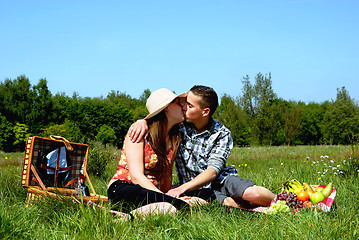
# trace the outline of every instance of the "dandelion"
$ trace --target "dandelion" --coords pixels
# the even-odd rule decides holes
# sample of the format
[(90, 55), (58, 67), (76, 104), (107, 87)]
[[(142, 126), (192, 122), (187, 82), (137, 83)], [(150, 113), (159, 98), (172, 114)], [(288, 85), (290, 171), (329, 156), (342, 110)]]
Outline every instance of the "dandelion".
[(8, 157), (5, 157), (5, 159), (8, 159)]
[(318, 180), (321, 180), (321, 177), (319, 177)]
[(247, 167), (247, 164), (243, 165), (246, 167)]

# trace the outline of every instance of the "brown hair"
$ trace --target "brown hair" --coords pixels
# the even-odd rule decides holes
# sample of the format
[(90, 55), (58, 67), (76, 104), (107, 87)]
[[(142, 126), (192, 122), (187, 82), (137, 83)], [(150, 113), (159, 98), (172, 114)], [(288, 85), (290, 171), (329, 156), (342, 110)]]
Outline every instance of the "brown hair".
[(189, 90), (195, 95), (201, 97), (201, 98), (198, 103), (202, 109), (207, 108), (211, 109), (210, 110), (210, 116), (212, 116), (216, 110), (218, 106), (218, 97), (214, 89), (206, 86), (199, 85), (195, 85)]
[[(166, 152), (166, 140), (167, 120), (164, 109), (160, 113), (151, 118), (146, 121), (148, 121), (149, 131), (148, 139), (149, 143), (156, 154), (158, 158), (158, 163), (161, 171), (160, 176), (169, 167), (169, 163), (167, 159)], [(168, 133), (171, 141), (173, 152), (172, 161), (175, 157), (180, 143), (180, 134), (178, 125), (174, 125)]]

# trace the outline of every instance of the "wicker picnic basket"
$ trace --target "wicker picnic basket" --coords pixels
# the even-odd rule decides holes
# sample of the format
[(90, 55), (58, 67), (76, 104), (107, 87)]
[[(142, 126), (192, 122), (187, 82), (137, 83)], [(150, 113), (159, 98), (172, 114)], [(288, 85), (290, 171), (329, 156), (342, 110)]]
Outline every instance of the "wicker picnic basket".
[[(80, 200), (82, 202), (108, 202), (108, 197), (96, 194), (95, 190), (87, 173), (87, 165), (89, 149), (89, 145), (70, 142), (64, 138), (59, 136), (51, 136), (48, 138), (34, 136), (28, 138), (26, 143), (21, 181), (21, 185), (28, 189), (26, 203), (28, 204), (37, 199), (44, 199), (45, 196), (53, 197), (59, 199), (63, 198)], [(90, 192), (89, 196), (83, 196), (79, 190), (79, 177), (83, 175), (90, 188)], [(53, 155), (50, 161), (49, 154)]]

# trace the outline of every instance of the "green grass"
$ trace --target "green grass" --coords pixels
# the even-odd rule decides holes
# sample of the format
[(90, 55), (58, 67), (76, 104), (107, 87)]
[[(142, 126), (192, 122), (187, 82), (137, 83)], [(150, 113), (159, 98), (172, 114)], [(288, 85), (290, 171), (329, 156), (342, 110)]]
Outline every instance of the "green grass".
[[(47, 203), (34, 204), (29, 207), (25, 207), (26, 191), (20, 185), (20, 177), (22, 168), (21, 161), (8, 164), (9, 158), (14, 159), (22, 158), (23, 153), (0, 154), (0, 225), (0, 239), (7, 239), (309, 239), (359, 239), (359, 195), (358, 166), (356, 158), (350, 159), (351, 150), (350, 146), (305, 146), (301, 147), (266, 147), (234, 148), (228, 163), (237, 167), (239, 174), (242, 178), (251, 178), (259, 185), (265, 186), (274, 192), (280, 191), (282, 183), (293, 178), (313, 184), (325, 184), (332, 181), (337, 190), (337, 194), (332, 211), (327, 213), (316, 210), (304, 210), (295, 214), (287, 214), (267, 215), (224, 208), (216, 204), (209, 205), (172, 215), (159, 215), (127, 222), (114, 222), (115, 216), (108, 212), (108, 206), (104, 204), (105, 210), (76, 204), (70, 201), (62, 201), (49, 199)], [(111, 162), (100, 179), (92, 175), (91, 180), (98, 194), (105, 195), (107, 182), (114, 172), (117, 166), (117, 162)]]

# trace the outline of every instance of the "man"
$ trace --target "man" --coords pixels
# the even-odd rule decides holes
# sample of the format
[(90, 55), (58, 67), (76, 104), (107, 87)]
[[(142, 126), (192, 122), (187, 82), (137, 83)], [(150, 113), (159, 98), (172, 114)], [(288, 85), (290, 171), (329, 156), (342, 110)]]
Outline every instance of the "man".
[[(211, 117), (218, 105), (218, 97), (215, 91), (209, 87), (196, 85), (190, 89), (185, 103), (183, 109), (185, 113), (185, 122), (180, 124), (180, 130), (182, 134), (180, 146), (176, 158), (175, 163), (178, 177), (181, 185), (168, 191), (167, 194), (177, 198), (181, 195), (189, 191), (196, 190), (202, 187), (211, 188), (214, 192), (218, 201), (222, 204), (229, 206), (236, 207), (243, 202), (249, 202), (255, 205), (268, 206), (275, 196), (272, 192), (263, 187), (255, 185), (253, 181), (249, 179), (240, 179), (234, 167), (226, 167), (226, 162), (233, 147), (232, 137), (229, 130), (222, 124)], [(129, 136), (135, 141), (142, 137), (147, 130), (147, 125), (144, 120), (140, 120), (129, 129)]]

